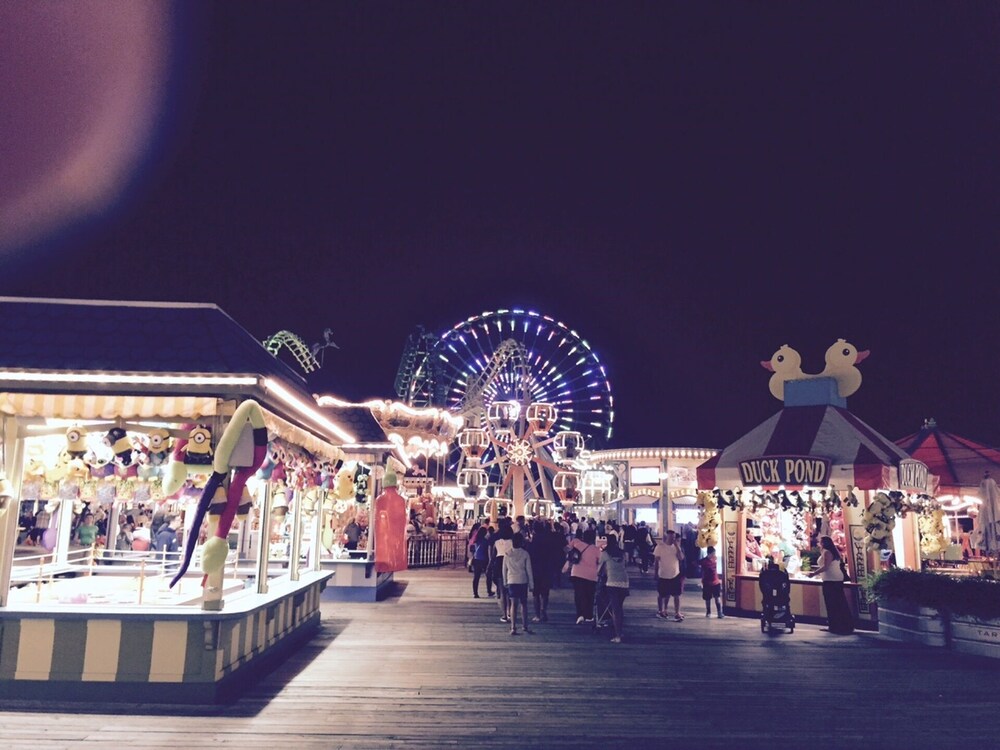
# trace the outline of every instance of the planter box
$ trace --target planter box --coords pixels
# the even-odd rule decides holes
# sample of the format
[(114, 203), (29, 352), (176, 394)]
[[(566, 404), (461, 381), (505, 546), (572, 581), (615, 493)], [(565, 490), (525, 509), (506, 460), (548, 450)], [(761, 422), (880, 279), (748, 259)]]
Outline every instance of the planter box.
[(963, 653), (992, 658), (1000, 658), (1000, 620), (981, 620), (966, 616), (952, 616), (951, 621), (951, 645), (954, 650)]
[(914, 606), (902, 602), (890, 601), (879, 605), (878, 612), (879, 633), (885, 636), (896, 640), (919, 643), (930, 646), (945, 647), (948, 642), (948, 624), (935, 609)]

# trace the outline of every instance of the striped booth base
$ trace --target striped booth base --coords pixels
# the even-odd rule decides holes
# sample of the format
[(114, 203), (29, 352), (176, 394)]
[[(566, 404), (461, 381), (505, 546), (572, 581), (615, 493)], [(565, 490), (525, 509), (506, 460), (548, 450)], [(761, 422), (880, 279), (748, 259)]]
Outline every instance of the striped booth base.
[(292, 649), (312, 636), (320, 622), (319, 604), (329, 573), (305, 573), (299, 581), (278, 580), (271, 582), (269, 594), (259, 595), (248, 591), (227, 599), (224, 611), (208, 612), (189, 607), (101, 610), (80, 606), (0, 610), (0, 698), (26, 700), (115, 701), (213, 704), (233, 699), (259, 675), (283, 659)]

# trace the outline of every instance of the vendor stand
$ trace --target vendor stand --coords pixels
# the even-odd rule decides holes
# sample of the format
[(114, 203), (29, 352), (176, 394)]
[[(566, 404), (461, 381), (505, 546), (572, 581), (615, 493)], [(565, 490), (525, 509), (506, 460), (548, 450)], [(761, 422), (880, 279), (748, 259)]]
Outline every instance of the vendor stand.
[(398, 402), (376, 400), (360, 403), (347, 402), (325, 394), (316, 401), (329, 417), (352, 432), (354, 439), (341, 445), (345, 460), (334, 480), (332, 491), (324, 505), (321, 535), (320, 568), (332, 573), (331, 584), (324, 594), (326, 598), (349, 601), (376, 601), (383, 596), (393, 580), (393, 571), (377, 572), (374, 538), (371, 532), (375, 522), (373, 498), (381, 494), (385, 463), (394, 462), (396, 474), (402, 475), (418, 458), (440, 458), (445, 455), (462, 421), (443, 410), (431, 408), (418, 409)]
[[(857, 582), (887, 564), (919, 568), (916, 513), (896, 515), (896, 511), (918, 510), (928, 502), (928, 467), (909, 458), (905, 452), (848, 411), (842, 387), (835, 377), (801, 376), (783, 383), (783, 409), (697, 468), (700, 507), (706, 508), (698, 546), (717, 546), (724, 565), (724, 602), (728, 613), (755, 617), (762, 609), (757, 575), (769, 556), (787, 567), (792, 582), (791, 605), (796, 618), (817, 623), (826, 617), (820, 582), (806, 576), (814, 560), (819, 535), (831, 536), (847, 563), (852, 581), (844, 585), (857, 628), (876, 628), (876, 611)], [(883, 518), (897, 518), (895, 525), (873, 521), (872, 514), (884, 502), (892, 506)]]
[(927, 465), (930, 472), (939, 479), (935, 497), (939, 505), (938, 513), (924, 524), (925, 528), (921, 536), (921, 558), (926, 569), (956, 575), (974, 575), (982, 573), (989, 563), (978, 547), (978, 515), (983, 502), (980, 492), (980, 485), (985, 476), (1000, 477), (1000, 451), (941, 429), (934, 419), (927, 419), (918, 432), (895, 442), (911, 456)]
[[(266, 454), (295, 455), (284, 476), (294, 485), (309, 486), (310, 478), (342, 457), (337, 445), (353, 437), (317, 410), (300, 377), (266, 352), (249, 334), (214, 305), (138, 303), (0, 298), (0, 414), (2, 418), (2, 529), (0, 549), (0, 696), (31, 699), (184, 702), (200, 703), (224, 700), (313, 633), (318, 625), (320, 595), (330, 574), (320, 570), (318, 551), (302, 547), (302, 533), (295, 531), (291, 555), (284, 562), (271, 563), (268, 544), (259, 544), (256, 560), (240, 560), (236, 550), (248, 527), (237, 521), (229, 534), (227, 514), (255, 510), (259, 529), (269, 530), (278, 480), (259, 464)], [(139, 519), (144, 511), (176, 513), (182, 521), (182, 555), (133, 547), (115, 549), (121, 519), (131, 510)], [(83, 506), (105, 513), (105, 550), (95, 542), (74, 550), (69, 536)], [(34, 547), (41, 561), (15, 553), (27, 538), (18, 527), (28, 505), (47, 513), (47, 527)], [(215, 563), (200, 557), (210, 544), (199, 544), (203, 495), (222, 500), (219, 517), (209, 509), (206, 537), (222, 553)], [(239, 496), (240, 475), (257, 495), (256, 509)], [(295, 502), (292, 515), (300, 529), (305, 503)], [(183, 575), (184, 555), (195, 557), (189, 573)]]

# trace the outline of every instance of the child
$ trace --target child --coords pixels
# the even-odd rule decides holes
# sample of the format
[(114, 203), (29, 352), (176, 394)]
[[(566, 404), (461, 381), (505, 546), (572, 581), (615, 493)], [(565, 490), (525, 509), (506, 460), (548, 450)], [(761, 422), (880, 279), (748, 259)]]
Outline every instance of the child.
[(724, 618), (721, 605), (721, 583), (717, 571), (717, 560), (714, 547), (709, 546), (706, 551), (707, 555), (701, 562), (702, 584), (702, 597), (705, 602), (706, 610), (706, 617), (711, 617), (711, 602), (714, 598), (718, 618)]

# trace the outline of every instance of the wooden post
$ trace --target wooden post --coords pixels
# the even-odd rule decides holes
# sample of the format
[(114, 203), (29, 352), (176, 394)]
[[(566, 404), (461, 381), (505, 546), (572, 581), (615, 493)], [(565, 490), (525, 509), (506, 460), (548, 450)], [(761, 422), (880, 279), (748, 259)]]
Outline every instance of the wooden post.
[(292, 512), (292, 532), (289, 567), (289, 577), (291, 581), (299, 581), (300, 573), (299, 569), (300, 565), (301, 544), (302, 538), (302, 511), (304, 490), (298, 490), (294, 496), (294, 506)]

